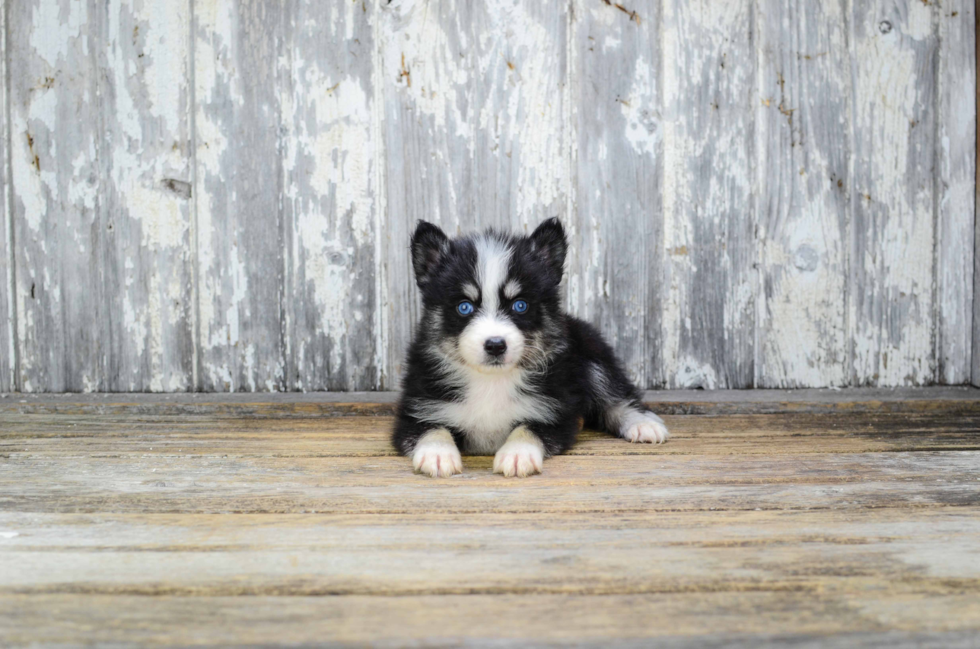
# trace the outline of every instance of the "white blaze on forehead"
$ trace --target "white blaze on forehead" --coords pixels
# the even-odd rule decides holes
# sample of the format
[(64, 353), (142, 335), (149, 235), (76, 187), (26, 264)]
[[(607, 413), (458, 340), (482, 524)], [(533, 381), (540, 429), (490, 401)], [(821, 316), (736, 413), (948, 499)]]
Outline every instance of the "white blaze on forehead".
[(492, 237), (485, 236), (476, 239), (477, 261), (477, 278), (482, 298), (482, 304), (483, 312), (489, 314), (495, 313), (499, 307), (499, 290), (506, 280), (510, 261), (511, 251), (506, 244)]
[(521, 291), (521, 287), (519, 283), (515, 280), (510, 280), (504, 288), (504, 294), (507, 299), (512, 299), (518, 296)]

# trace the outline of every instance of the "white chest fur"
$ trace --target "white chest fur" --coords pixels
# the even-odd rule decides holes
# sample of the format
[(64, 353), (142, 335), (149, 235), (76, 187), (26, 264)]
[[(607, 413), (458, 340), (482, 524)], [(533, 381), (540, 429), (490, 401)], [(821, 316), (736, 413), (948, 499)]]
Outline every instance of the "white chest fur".
[(481, 454), (493, 454), (502, 446), (515, 426), (521, 423), (553, 421), (557, 405), (553, 399), (529, 394), (521, 390), (524, 383), (522, 374), (518, 371), (506, 373), (487, 373), (472, 371), (466, 373), (463, 401), (457, 402), (428, 401), (419, 408), (424, 419), (448, 425), (464, 432), (467, 438), (467, 452)]

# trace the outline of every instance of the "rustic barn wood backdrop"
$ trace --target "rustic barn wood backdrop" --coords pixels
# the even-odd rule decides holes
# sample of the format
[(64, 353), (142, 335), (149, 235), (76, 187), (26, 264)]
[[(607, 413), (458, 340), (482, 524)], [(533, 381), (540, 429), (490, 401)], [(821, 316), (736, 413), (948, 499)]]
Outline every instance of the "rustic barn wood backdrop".
[(705, 387), (888, 385), (970, 382), (973, 351), (976, 113), (974, 0), (519, 0), (6, 0), (3, 4), (2, 98), (4, 218), (0, 296), (0, 391), (353, 390), (395, 387), (417, 307), (406, 244), (415, 220), (425, 217), (454, 232), (490, 225), (526, 230), (547, 216), (560, 215), (572, 233), (566, 297), (571, 311), (600, 324), (642, 386)]

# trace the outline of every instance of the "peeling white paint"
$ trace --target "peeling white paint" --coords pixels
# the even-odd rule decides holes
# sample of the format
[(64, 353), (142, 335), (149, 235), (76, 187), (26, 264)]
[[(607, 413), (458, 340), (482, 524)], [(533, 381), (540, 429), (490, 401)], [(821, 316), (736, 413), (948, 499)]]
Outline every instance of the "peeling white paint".
[(75, 3), (71, 11), (63, 11), (60, 3), (41, 1), (34, 8), (29, 42), (37, 55), (52, 68), (57, 68), (62, 59), (70, 55), (72, 42), (80, 38), (85, 41), (90, 37), (82, 30), (88, 26), (90, 18), (87, 14), (86, 6), (82, 3)]
[[(931, 97), (919, 97), (919, 58), (929, 56), (924, 50), (932, 45), (902, 38), (904, 33), (917, 39), (919, 16), (913, 9), (906, 24), (893, 17), (890, 31), (882, 33), (876, 12), (868, 11), (865, 37), (855, 42), (856, 78), (854, 101), (855, 129), (870, 157), (855, 160), (856, 186), (861, 231), (857, 234), (868, 238), (861, 254), (850, 262), (861, 266), (869, 287), (867, 296), (853, 293), (849, 311), (854, 346), (853, 373), (865, 381), (886, 385), (903, 385), (930, 381), (935, 369), (932, 342), (933, 285), (932, 266), (934, 243), (933, 217), (934, 201), (932, 182), (909, 177), (909, 170), (923, 154), (911, 147), (922, 127), (916, 132), (912, 123), (931, 118)], [(862, 300), (867, 306), (858, 310)]]
[[(669, 387), (681, 387), (703, 372), (683, 368), (710, 366), (728, 376), (716, 376), (717, 387), (747, 387), (751, 358), (744, 356), (752, 351), (744, 336), (754, 328), (752, 303), (755, 295), (744, 239), (751, 216), (752, 168), (750, 136), (752, 123), (749, 102), (754, 86), (754, 64), (747, 36), (752, 31), (749, 22), (751, 2), (741, 1), (707, 5), (697, 12), (685, 2), (668, 2), (664, 4), (663, 55), (664, 116), (663, 125), (665, 296), (662, 319), (663, 359)], [(687, 320), (694, 311), (702, 315), (703, 324), (695, 327)], [(695, 362), (694, 353), (705, 359)]]
[(661, 139), (661, 126), (657, 115), (660, 103), (656, 90), (657, 81), (655, 72), (645, 58), (637, 58), (635, 66), (633, 80), (628, 98), (620, 101), (621, 110), (626, 122), (625, 138), (637, 152), (653, 157), (659, 154)]

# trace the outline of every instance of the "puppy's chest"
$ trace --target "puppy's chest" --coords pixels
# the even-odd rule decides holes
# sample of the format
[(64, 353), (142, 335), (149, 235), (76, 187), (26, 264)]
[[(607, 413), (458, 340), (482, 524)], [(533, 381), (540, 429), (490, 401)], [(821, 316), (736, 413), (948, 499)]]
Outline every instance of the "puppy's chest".
[(550, 420), (553, 408), (548, 398), (524, 392), (516, 381), (503, 377), (477, 375), (471, 378), (464, 388), (462, 400), (448, 405), (446, 412), (449, 423), (465, 433), (467, 440), (467, 452), (492, 454), (501, 447), (516, 424), (527, 421), (545, 421)]

